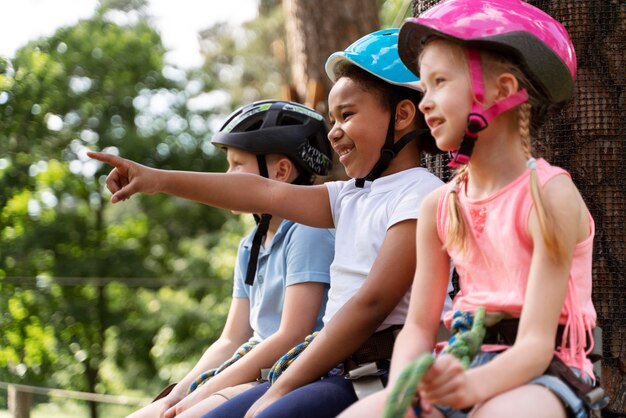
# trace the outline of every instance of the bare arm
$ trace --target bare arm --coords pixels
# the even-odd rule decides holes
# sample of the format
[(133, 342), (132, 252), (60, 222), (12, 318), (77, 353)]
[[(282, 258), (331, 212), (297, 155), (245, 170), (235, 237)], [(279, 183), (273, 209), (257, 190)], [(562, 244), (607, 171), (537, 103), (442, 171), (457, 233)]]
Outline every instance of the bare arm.
[(450, 270), (450, 260), (437, 233), (436, 219), (437, 203), (444, 188), (439, 188), (428, 195), (424, 200), (420, 209), (420, 220), (417, 227), (416, 238), (417, 265), (413, 282), (408, 315), (404, 326), (397, 338), (392, 359), (389, 382), (387, 387), (392, 387), (398, 375), (409, 361), (413, 360), (422, 353), (431, 352), (436, 342), (436, 335), (441, 319), (441, 314), (446, 296)]
[(173, 391), (178, 394), (181, 398), (185, 396), (189, 387), (194, 380), (202, 373), (213, 368), (217, 367), (230, 358), (236, 350), (252, 336), (252, 330), (249, 324), (249, 299), (245, 298), (233, 298), (225, 326), (220, 336), (205, 352), (201, 358), (194, 367), (177, 385)]
[(285, 301), (280, 326), (277, 332), (265, 340), (238, 361), (216, 376), (212, 378), (177, 405), (177, 414), (187, 409), (221, 389), (252, 381), (259, 377), (261, 369), (271, 367), (279, 357), (301, 341), (313, 331), (321, 305), (325, 285), (318, 282), (308, 282), (288, 286), (285, 295)]
[(172, 390), (167, 396), (142, 408), (129, 416), (133, 418), (156, 417), (163, 417), (167, 410), (181, 401), (185, 396), (190, 385), (200, 374), (217, 366), (226, 361), (239, 346), (249, 339), (252, 334), (249, 324), (249, 302), (247, 298), (233, 298), (225, 326), (219, 339), (210, 346), (193, 368)]
[[(476, 397), (479, 402), (494, 395), (521, 385), (544, 372), (553, 356), (556, 332), (561, 311), (565, 300), (574, 246), (588, 235), (589, 227), (586, 215), (586, 210), (578, 192), (570, 179), (564, 176), (557, 176), (546, 184), (543, 194), (546, 205), (552, 209), (555, 221), (565, 244), (566, 258), (560, 262), (551, 258), (543, 240), (535, 212), (532, 212), (529, 222), (529, 231), (532, 237), (534, 248), (528, 283), (516, 341), (513, 347), (485, 366), (471, 370), (467, 375), (471, 382), (481, 382), (476, 389), (481, 388)], [(506, 369), (508, 373), (500, 373)]]
[(425, 393), (431, 402), (447, 404), (459, 408), (471, 406), (504, 392), (520, 386), (544, 372), (553, 356), (556, 332), (561, 311), (565, 300), (573, 252), (576, 244), (588, 236), (589, 227), (584, 204), (571, 180), (564, 176), (557, 176), (546, 184), (543, 194), (545, 203), (552, 210), (557, 227), (563, 241), (566, 255), (563, 260), (555, 260), (550, 256), (543, 239), (535, 212), (531, 213), (528, 228), (533, 241), (533, 254), (522, 312), (515, 344), (508, 350), (487, 364), (446, 379), (446, 393), (437, 393), (436, 389)]
[(310, 226), (326, 228), (334, 227), (331, 214), (328, 194), (325, 186), (298, 186), (271, 180), (256, 175), (228, 173), (208, 173), (162, 170), (151, 168), (110, 154), (89, 152), (90, 157), (106, 163), (114, 167), (106, 180), (107, 188), (113, 193), (112, 200), (113, 204), (128, 199), (134, 194), (140, 192), (148, 194), (164, 193), (221, 208), (250, 213), (269, 213)]
[(248, 412), (247, 417), (252, 416), (283, 395), (320, 377), (350, 355), (371, 336), (385, 318), (389, 315), (409, 289), (415, 267), (414, 250), (416, 220), (406, 220), (393, 226), (388, 230), (375, 262), (364, 284), (357, 292), (335, 315), (306, 350), (300, 356), (281, 376), (265, 395)]

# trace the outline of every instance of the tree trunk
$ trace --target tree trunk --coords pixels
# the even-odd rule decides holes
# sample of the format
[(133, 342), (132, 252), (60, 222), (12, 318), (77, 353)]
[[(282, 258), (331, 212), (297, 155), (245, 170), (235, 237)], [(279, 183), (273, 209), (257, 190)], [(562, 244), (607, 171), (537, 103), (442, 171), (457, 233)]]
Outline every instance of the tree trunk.
[[(311, 82), (321, 82), (324, 87), (321, 101), (325, 102), (331, 83), (324, 71), (324, 65), (329, 55), (334, 52), (343, 49), (364, 35), (379, 29), (378, 4), (377, 0), (343, 0), (339, 2), (331, 0), (310, 1), (306, 0), (283, 0), (287, 40), (287, 49), (291, 72), (292, 82), (299, 97), (305, 98)], [(319, 102), (314, 106), (320, 106)]]
[[(603, 354), (601, 382), (611, 401), (604, 415), (626, 415), (626, 303), (626, 207), (626, 177), (622, 171), (626, 153), (626, 110), (626, 80), (624, 76), (626, 41), (626, 3), (618, 1), (596, 0), (531, 0), (530, 3), (552, 15), (567, 28), (577, 52), (578, 72), (574, 97), (560, 113), (547, 121), (537, 136), (540, 140), (541, 153), (550, 163), (563, 167), (571, 173), (593, 216), (596, 228), (593, 267), (593, 301), (598, 314), (598, 324), (603, 330), (602, 350)], [(413, 11), (416, 16), (438, 2), (437, 0), (413, 0)], [(439, 160), (432, 165), (443, 174), (447, 173)]]
[[(361, 37), (380, 28), (377, 0), (320, 0), (316, 1), (304, 0), (283, 0), (287, 40), (287, 55), (290, 68), (291, 84), (286, 90), (288, 99), (303, 103), (323, 113), (327, 113), (326, 99), (332, 83), (325, 73), (324, 65), (330, 54), (343, 49)], [(332, 178), (345, 178), (342, 165), (335, 161)]]

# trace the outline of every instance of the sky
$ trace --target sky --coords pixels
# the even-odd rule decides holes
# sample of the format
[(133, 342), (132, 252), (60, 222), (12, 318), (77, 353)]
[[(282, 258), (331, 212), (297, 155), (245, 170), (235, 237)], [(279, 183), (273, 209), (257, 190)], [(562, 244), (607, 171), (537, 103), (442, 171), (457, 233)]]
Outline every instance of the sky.
[[(170, 51), (166, 56), (166, 61), (179, 67), (188, 68), (200, 66), (202, 61), (199, 51), (197, 32), (219, 21), (228, 21), (236, 25), (256, 17), (258, 0), (148, 0), (150, 13), (153, 17), (156, 28), (160, 31), (164, 45)], [(51, 36), (58, 27), (75, 24), (78, 20), (92, 16), (98, 4), (98, 0), (8, 0), (0, 3), (0, 56), (12, 57), (16, 50), (31, 40), (44, 36)]]

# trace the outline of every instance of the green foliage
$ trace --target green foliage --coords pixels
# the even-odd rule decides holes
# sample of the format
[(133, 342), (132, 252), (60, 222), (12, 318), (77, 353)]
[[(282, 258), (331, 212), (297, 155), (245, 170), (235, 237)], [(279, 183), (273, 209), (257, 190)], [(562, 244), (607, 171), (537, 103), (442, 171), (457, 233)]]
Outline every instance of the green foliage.
[(382, 28), (399, 27), (405, 19), (412, 16), (412, 0), (379, 0), (379, 14)]
[(109, 17), (109, 9), (118, 3), (109, 0), (92, 18), (59, 30), (50, 37), (34, 41), (19, 50), (13, 60), (0, 59), (0, 330), (0, 381), (121, 394), (134, 387), (153, 394), (171, 378), (177, 378), (221, 332), (230, 300), (232, 269), (238, 240), (248, 226), (227, 212), (164, 196), (140, 196), (117, 206), (109, 205), (103, 183), (107, 168), (86, 157), (85, 151), (94, 149), (117, 153), (156, 167), (208, 171), (224, 171), (225, 159), (210, 144), (212, 119), (220, 109), (195, 109), (187, 105), (190, 98), (217, 86), (214, 76), (196, 76), (164, 64), (161, 38), (143, 17), (131, 24), (117, 24)]
[(227, 91), (231, 104), (240, 105), (262, 99), (280, 99), (280, 88), (289, 79), (288, 63), (281, 62), (280, 51), (284, 51), (285, 30), (281, 2), (274, 0), (265, 0), (260, 2), (258, 17), (236, 28), (226, 23), (218, 24), (201, 32), (201, 48), (205, 61), (201, 70), (204, 75), (215, 75), (216, 81)]
[[(145, 0), (105, 0), (91, 18), (58, 30), (52, 36), (33, 41), (19, 50), (14, 59), (0, 59), (0, 330), (0, 380), (68, 389), (151, 396), (165, 384), (180, 378), (221, 331), (230, 302), (231, 280), (237, 244), (252, 224), (227, 212), (165, 196), (137, 196), (122, 204), (110, 206), (103, 182), (108, 169), (85, 157), (87, 149), (110, 151), (158, 168), (222, 172), (226, 166), (223, 156), (209, 143), (213, 132), (234, 107), (262, 98), (279, 98), (280, 86), (288, 81), (287, 63), (280, 60), (284, 44), (283, 18), (280, 0), (261, 0), (258, 18), (237, 29), (221, 23), (201, 33), (205, 65), (199, 70), (185, 71), (163, 63), (164, 50), (159, 36), (144, 14)], [(380, 3), (383, 26), (389, 26), (404, 0), (388, 0)], [(120, 23), (115, 17), (130, 11), (140, 18)]]

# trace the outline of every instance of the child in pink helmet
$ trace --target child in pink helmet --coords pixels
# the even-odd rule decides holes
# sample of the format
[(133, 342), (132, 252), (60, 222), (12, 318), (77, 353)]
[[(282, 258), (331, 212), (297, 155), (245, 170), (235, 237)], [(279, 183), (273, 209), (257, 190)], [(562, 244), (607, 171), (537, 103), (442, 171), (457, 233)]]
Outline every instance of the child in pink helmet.
[[(446, 417), (587, 417), (607, 402), (600, 389), (593, 387), (595, 380), (588, 355), (592, 348), (596, 313), (591, 299), (594, 222), (568, 172), (532, 155), (531, 135), (548, 109), (571, 98), (576, 74), (576, 53), (564, 27), (544, 12), (520, 0), (445, 0), (418, 17), (406, 20), (400, 31), (399, 54), (408, 67), (419, 75), (424, 96), (419, 106), (440, 149), (451, 153), (451, 165), (459, 169), (450, 183), (432, 192), (422, 203), (417, 235), (418, 262), (407, 321), (395, 344), (388, 389), (366, 398), (345, 411), (340, 417), (381, 416), (385, 403), (394, 404), (396, 392), (389, 389), (404, 382), (403, 370), (411, 361), (435, 349), (435, 333), (446, 291), (448, 263), (452, 260), (459, 275), (460, 290), (453, 302), (453, 311), (474, 313), (483, 306), (486, 311), (486, 335), (468, 370), (454, 355), (440, 355), (424, 373), (414, 392), (414, 407), (403, 416)], [(445, 318), (446, 325), (451, 325), (452, 311)]]

